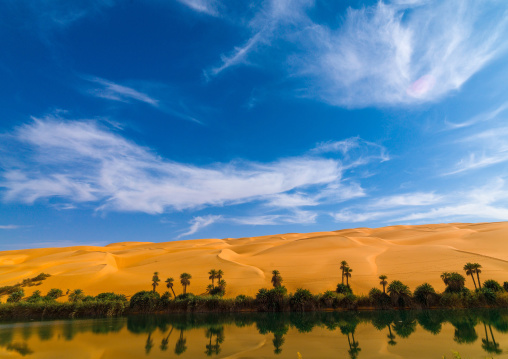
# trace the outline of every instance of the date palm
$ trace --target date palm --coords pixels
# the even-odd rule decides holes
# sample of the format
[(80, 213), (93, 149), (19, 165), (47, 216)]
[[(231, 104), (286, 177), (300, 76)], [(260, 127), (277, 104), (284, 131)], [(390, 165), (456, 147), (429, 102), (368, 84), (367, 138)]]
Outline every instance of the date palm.
[(189, 284), (190, 286), (190, 280), (192, 277), (190, 274), (186, 273), (182, 273), (180, 277), (180, 281), (183, 287), (183, 294), (186, 294), (186, 288)]
[(214, 281), (217, 277), (217, 271), (214, 269), (213, 269), (208, 272), (209, 276), (209, 278), (212, 282), (212, 287), (216, 287), (214, 285)]
[(272, 273), (272, 277), (271, 281), (274, 287), (280, 287), (282, 282), (283, 281), (281, 275), (280, 277), (280, 272), (277, 270), (273, 270)]
[(481, 270), (482, 266), (478, 263), (473, 263), (473, 267), (475, 272), (477, 276), (478, 282), (478, 286), (480, 290), (481, 288), (481, 282), (479, 277), (479, 273), (483, 272)]
[(344, 284), (344, 278), (345, 268), (347, 268), (349, 266), (347, 262), (348, 261), (343, 260), (340, 264), (341, 264), (340, 268), (342, 271), (342, 284)]
[(220, 268), (219, 270), (217, 270), (216, 278), (217, 278), (219, 282), (222, 278), (224, 274), (224, 273)]
[(160, 280), (158, 276), (158, 272), (154, 272), (154, 274), (152, 278), (153, 293), (154, 292), (156, 292), (156, 288), (159, 284)]
[(475, 267), (473, 263), (468, 262), (468, 263), (465, 264), (463, 268), (466, 273), (466, 275), (470, 275), (473, 281), (476, 290), (477, 288), (477, 287), (473, 273), (474, 275), (475, 271)]
[(387, 277), (386, 275), (380, 275), (379, 278), (381, 280), (380, 283), (383, 287), (383, 293), (386, 294), (386, 285), (389, 283), (386, 281)]
[(174, 279), (171, 277), (170, 277), (166, 279), (165, 283), (167, 288), (172, 290), (174, 297), (175, 299), (176, 297), (176, 295), (174, 291), (173, 285)]
[(347, 267), (344, 270), (344, 275), (346, 279), (346, 284), (349, 288), (349, 278), (353, 275), (351, 274), (353, 270), (351, 268)]

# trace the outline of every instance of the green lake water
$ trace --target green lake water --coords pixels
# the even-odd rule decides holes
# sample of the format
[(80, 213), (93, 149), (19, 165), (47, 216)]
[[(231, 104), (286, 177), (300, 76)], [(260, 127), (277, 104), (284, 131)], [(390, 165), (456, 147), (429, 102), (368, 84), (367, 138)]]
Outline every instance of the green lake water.
[(350, 312), (327, 312), (272, 314), (266, 313), (169, 315), (142, 315), (118, 318), (77, 320), (39, 321), (12, 323), (0, 323), (0, 358), (88, 358), (92, 359), (123, 358), (297, 358), (299, 352), (304, 359), (317, 358), (432, 358), (453, 357), (452, 351), (458, 351), (463, 358), (508, 358), (508, 310), (481, 310), (437, 311), (387, 311), (354, 313)]

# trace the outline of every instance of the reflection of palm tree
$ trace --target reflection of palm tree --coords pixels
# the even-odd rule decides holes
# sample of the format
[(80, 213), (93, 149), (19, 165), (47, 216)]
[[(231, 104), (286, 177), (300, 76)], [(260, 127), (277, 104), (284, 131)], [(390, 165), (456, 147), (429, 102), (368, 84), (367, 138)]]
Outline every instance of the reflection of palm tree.
[(166, 351), (168, 347), (169, 338), (174, 328), (175, 327), (172, 327), (167, 337), (162, 339), (162, 341), (160, 346), (160, 350), (162, 351)]
[(354, 359), (358, 357), (359, 353), (361, 350), (361, 348), (359, 348), (359, 342), (355, 341), (354, 336), (354, 331), (352, 334), (352, 341), (350, 344), (350, 349), (348, 352), (351, 358), (352, 359)]
[(285, 340), (282, 334), (278, 333), (274, 333), (274, 337), (273, 341), (272, 341), (275, 348), (274, 351), (275, 354), (279, 354), (282, 352), (282, 348), (281, 348), (285, 341)]
[(154, 344), (153, 343), (153, 339), (151, 339), (151, 333), (149, 333), (145, 346), (145, 353), (148, 355), (150, 352)]
[(484, 324), (486, 339), (482, 339), (482, 347), (485, 351), (489, 353), (500, 354), (502, 353), (502, 351), (499, 347), (499, 343), (496, 343), (495, 338), (494, 338), (491, 325), (489, 323), (489, 329), (491, 334), (492, 342), (489, 341), (486, 324), (484, 322)]
[(397, 342), (393, 340), (397, 337), (392, 333), (391, 328), (391, 326), (389, 325), (388, 324), (389, 334), (387, 337), (389, 339), (388, 344), (392, 346), (396, 345), (397, 343)]
[[(218, 355), (221, 351), (220, 343), (221, 344), (224, 340), (224, 327), (223, 326), (219, 327), (212, 327), (206, 330), (205, 334), (208, 339), (209, 337), (209, 342), (206, 346), (205, 354), (208, 356), (212, 356), (214, 354)], [(212, 339), (215, 335), (215, 344), (212, 344)]]
[(180, 334), (178, 341), (176, 343), (174, 352), (176, 353), (174, 354), (180, 355), (186, 351), (187, 349), (186, 343), (186, 339), (183, 338), (183, 334), (184, 330), (182, 328)]

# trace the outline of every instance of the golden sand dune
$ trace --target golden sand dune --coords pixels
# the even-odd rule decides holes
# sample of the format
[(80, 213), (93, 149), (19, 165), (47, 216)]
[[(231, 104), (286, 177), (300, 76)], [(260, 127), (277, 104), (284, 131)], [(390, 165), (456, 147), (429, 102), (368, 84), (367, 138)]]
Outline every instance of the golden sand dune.
[[(24, 288), (28, 295), (37, 288), (44, 293), (51, 288), (70, 289), (82, 289), (88, 294), (95, 295), (102, 292), (111, 291), (131, 295), (137, 291), (151, 289), (150, 282), (153, 272), (158, 271), (162, 280), (159, 292), (166, 291), (163, 281), (168, 277), (175, 278), (175, 292), (181, 293), (182, 289), (178, 278), (181, 273), (188, 272), (193, 276), (188, 291), (201, 295), (210, 282), (207, 273), (211, 268), (224, 270), (228, 297), (243, 294), (254, 295), (260, 287), (270, 287), (271, 270), (279, 270), (289, 291), (293, 291), (300, 287), (307, 288), (314, 292), (333, 290), (341, 279), (339, 264), (341, 260), (346, 260), (353, 270), (350, 283), (356, 293), (366, 293), (374, 286), (378, 286), (378, 276), (385, 273), (389, 280), (398, 279), (409, 285), (412, 289), (424, 282), (429, 282), (438, 290), (445, 289), (439, 275), (444, 271), (457, 271), (463, 273), (462, 268), (466, 262), (478, 262), (483, 266), (482, 279), (494, 279), (503, 282), (508, 280), (508, 222), (496, 223), (464, 224), (459, 223), (411, 226), (393, 226), (373, 229), (363, 228), (324, 232), (300, 234), (295, 233), (262, 237), (190, 240), (161, 243), (139, 242), (114, 243), (104, 247), (90, 246), (18, 250), (0, 252), (0, 286), (11, 285), (43, 272), (53, 275), (40, 286)], [(465, 285), (472, 287), (472, 281), (468, 277)]]

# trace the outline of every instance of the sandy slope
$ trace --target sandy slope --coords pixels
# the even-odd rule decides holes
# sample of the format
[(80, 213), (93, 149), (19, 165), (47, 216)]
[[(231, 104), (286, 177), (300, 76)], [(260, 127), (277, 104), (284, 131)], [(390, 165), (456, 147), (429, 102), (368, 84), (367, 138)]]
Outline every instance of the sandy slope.
[[(209, 283), (207, 272), (212, 268), (223, 269), (228, 286), (228, 296), (235, 296), (241, 293), (254, 295), (260, 287), (270, 287), (271, 270), (278, 268), (290, 292), (302, 286), (316, 293), (335, 288), (340, 279), (339, 261), (346, 259), (354, 271), (350, 283), (356, 292), (365, 293), (380, 281), (376, 278), (381, 274), (386, 274), (390, 280), (399, 279), (413, 288), (427, 280), (439, 290), (445, 289), (439, 277), (443, 271), (461, 271), (465, 262), (477, 262), (483, 265), (482, 280), (490, 278), (503, 282), (508, 280), (508, 222), (496, 223), (464, 224), (445, 224), (410, 226), (393, 226), (374, 229), (363, 228), (304, 234), (295, 233), (260, 237), (232, 239), (206, 239), (161, 243), (131, 242), (110, 244), (104, 247), (86, 246), (21, 250), (0, 252), (0, 286), (10, 285), (44, 271), (53, 275), (40, 286), (25, 289), (28, 294), (38, 288), (44, 293), (51, 288), (72, 289), (80, 288), (92, 295), (107, 291), (113, 291), (130, 295), (142, 289), (151, 289), (150, 282), (153, 272), (158, 271), (162, 280), (170, 276), (175, 278), (175, 291), (181, 294), (182, 288), (177, 278), (184, 271), (192, 275), (189, 291), (201, 295)], [(466, 281), (466, 286), (473, 287), (470, 277)], [(161, 285), (158, 292), (167, 290)]]

